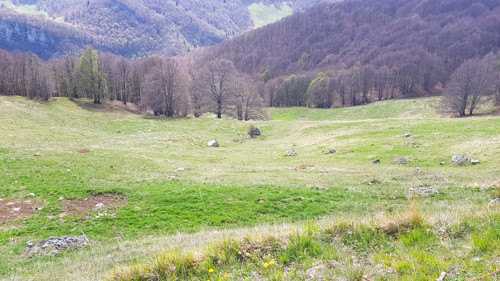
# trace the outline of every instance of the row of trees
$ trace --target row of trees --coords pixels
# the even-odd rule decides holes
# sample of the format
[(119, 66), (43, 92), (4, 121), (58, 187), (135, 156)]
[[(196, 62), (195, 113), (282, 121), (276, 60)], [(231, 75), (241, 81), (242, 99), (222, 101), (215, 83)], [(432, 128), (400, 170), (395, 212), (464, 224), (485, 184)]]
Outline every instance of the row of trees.
[(210, 61), (200, 68), (190, 64), (188, 60), (165, 58), (154, 56), (146, 59), (132, 60), (106, 53), (99, 53), (89, 46), (80, 58), (66, 56), (46, 62), (41, 61), (36, 55), (24, 53), (11, 53), (0, 50), (0, 66), (3, 70), (0, 74), (0, 94), (9, 95), (17, 95), (48, 100), (50, 96), (93, 99), (95, 104), (100, 104), (103, 99), (117, 100), (126, 104), (130, 102), (138, 105), (144, 110), (150, 110), (156, 115), (164, 115), (168, 117), (193, 115), (197, 117), (206, 112), (213, 112), (219, 118), (226, 114), (242, 120), (262, 118), (263, 99), (249, 77), (238, 72), (231, 61), (221, 59)]

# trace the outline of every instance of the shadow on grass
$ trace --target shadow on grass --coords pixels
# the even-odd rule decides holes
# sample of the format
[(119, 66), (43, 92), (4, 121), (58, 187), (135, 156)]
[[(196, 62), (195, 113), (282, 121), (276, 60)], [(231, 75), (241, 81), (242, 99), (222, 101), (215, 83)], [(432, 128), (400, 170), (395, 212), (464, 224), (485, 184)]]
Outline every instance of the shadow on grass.
[(108, 113), (111, 111), (126, 111), (134, 114), (138, 114), (138, 115), (142, 114), (141, 110), (134, 104), (129, 103), (125, 104), (119, 101), (111, 101), (107, 100), (99, 104), (94, 104), (93, 100), (79, 99), (70, 99), (74, 104), (83, 109), (91, 112), (98, 113)]

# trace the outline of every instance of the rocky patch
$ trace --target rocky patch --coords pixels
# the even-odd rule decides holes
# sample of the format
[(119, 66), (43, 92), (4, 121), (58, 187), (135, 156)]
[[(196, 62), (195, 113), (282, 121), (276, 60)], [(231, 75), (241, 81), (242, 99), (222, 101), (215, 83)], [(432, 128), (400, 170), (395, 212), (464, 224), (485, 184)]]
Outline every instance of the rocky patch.
[(411, 188), (410, 187), (409, 192), (416, 193), (422, 195), (427, 196), (435, 194), (439, 194), (439, 191), (437, 189), (433, 188)]
[(28, 256), (33, 256), (39, 254), (57, 254), (65, 250), (73, 250), (86, 247), (90, 245), (89, 239), (85, 236), (72, 236), (74, 237), (66, 236), (61, 237), (51, 237), (47, 240), (44, 240), (36, 242), (31, 241), (27, 243), (26, 252)]

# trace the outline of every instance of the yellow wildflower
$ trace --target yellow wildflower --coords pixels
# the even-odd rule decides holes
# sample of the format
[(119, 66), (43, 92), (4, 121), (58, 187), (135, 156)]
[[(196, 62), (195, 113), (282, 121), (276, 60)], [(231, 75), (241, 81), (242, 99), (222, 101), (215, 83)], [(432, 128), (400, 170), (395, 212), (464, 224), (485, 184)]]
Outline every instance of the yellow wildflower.
[(270, 265), (274, 265), (275, 263), (275, 261), (274, 260), (270, 260), (269, 263)]
[(208, 271), (209, 273), (213, 273), (214, 271), (213, 267), (212, 269), (211, 267)]
[(231, 276), (229, 274), (225, 274), (224, 277), (225, 278), (229, 278)]
[(269, 263), (265, 263), (264, 266), (264, 268), (268, 268), (269, 267)]

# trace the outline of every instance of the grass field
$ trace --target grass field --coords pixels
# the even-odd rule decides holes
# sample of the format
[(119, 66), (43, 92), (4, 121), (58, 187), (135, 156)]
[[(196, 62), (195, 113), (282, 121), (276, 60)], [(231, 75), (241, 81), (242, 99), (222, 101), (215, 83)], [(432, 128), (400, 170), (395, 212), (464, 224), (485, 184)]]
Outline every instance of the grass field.
[(281, 4), (279, 8), (273, 5), (268, 6), (262, 3), (253, 3), (248, 7), (250, 16), (254, 24), (254, 27), (257, 28), (261, 27), (265, 25), (270, 24), (279, 20), (285, 17), (292, 15), (293, 12), (291, 7), (285, 3)]
[[(359, 275), (379, 280), (434, 280), (444, 271), (451, 272), (449, 280), (463, 280), (497, 270), (500, 266), (500, 213), (497, 207), (487, 207), (493, 192), (500, 184), (500, 117), (486, 115), (472, 118), (456, 119), (439, 116), (435, 111), (436, 98), (380, 102), (362, 107), (326, 110), (297, 108), (268, 110), (273, 120), (252, 123), (261, 129), (263, 136), (242, 142), (251, 123), (209, 117), (171, 120), (138, 115), (118, 105), (95, 106), (86, 100), (72, 101), (62, 98), (46, 103), (15, 97), (0, 97), (0, 203), (31, 201), (42, 209), (14, 220), (0, 221), (0, 280), (94, 280), (154, 274), (166, 280), (174, 274), (186, 279), (275, 280), (360, 280)], [(58, 254), (26, 257), (26, 243), (56, 236), (83, 234), (91, 240), (92, 247)], [(108, 209), (79, 211), (72, 203), (84, 203), (85, 198), (113, 198)], [(239, 258), (243, 245), (241, 241), (267, 249), (247, 260)], [(466, 155), (482, 162), (478, 165), (455, 166), (450, 163), (452, 155)], [(401, 229), (394, 235), (387, 235), (378, 225), (392, 221)], [(440, 193), (426, 197), (413, 194), (409, 188), (437, 189)], [(169, 262), (177, 265), (173, 273), (160, 268)], [(209, 149), (207, 142), (215, 138), (222, 147)], [(397, 157), (407, 157), (408, 163), (403, 165), (393, 162)], [(297, 150), (297, 157), (285, 157), (287, 150)], [(264, 268), (261, 264), (272, 259), (277, 264)], [(337, 149), (335, 154), (326, 153), (333, 148)], [(381, 164), (371, 163), (378, 158)]]

